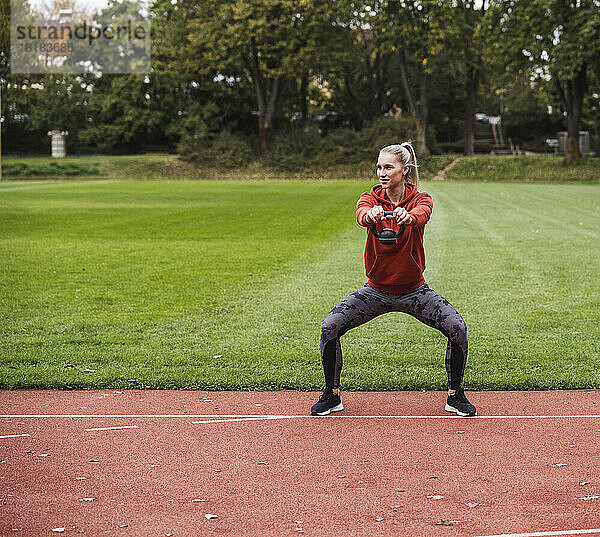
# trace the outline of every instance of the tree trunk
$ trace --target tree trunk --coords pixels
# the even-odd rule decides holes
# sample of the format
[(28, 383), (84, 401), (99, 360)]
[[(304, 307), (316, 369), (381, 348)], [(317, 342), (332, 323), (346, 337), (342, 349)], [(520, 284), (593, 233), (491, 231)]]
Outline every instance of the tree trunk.
[(419, 94), (420, 94), (418, 106), (419, 116), (419, 121), (417, 125), (417, 152), (420, 158), (425, 157), (430, 155), (430, 151), (427, 142), (428, 118), (428, 96), (427, 75), (421, 66), (419, 69)]
[(427, 143), (428, 108), (427, 87), (427, 79), (426, 74), (420, 67), (419, 72), (419, 90), (420, 102), (416, 102), (408, 81), (407, 70), (407, 63), (404, 51), (401, 51), (399, 56), (400, 60), (400, 71), (403, 88), (409, 105), (409, 110), (415, 123), (417, 138), (416, 142), (417, 147), (416, 150), (419, 157), (429, 156), (430, 152)]
[(476, 102), (476, 97), (478, 89), (478, 72), (475, 67), (471, 65), (467, 65), (466, 74), (467, 74), (465, 87), (466, 93), (465, 128), (465, 145), (464, 147), (466, 155), (474, 155), (474, 118)]
[(565, 160), (566, 164), (578, 161), (581, 157), (579, 145), (579, 128), (586, 86), (587, 67), (585, 62), (582, 67), (576, 71), (573, 79), (567, 81), (567, 89), (566, 96), (561, 86), (557, 81), (567, 112), (567, 141), (565, 151)]
[(271, 128), (267, 123), (259, 125), (259, 153), (264, 154), (267, 150), (271, 133)]
[(348, 66), (345, 70), (344, 81), (344, 88), (347, 94), (353, 102), (355, 111), (353, 115), (353, 121), (357, 122), (354, 128), (359, 128), (358, 124), (362, 124), (362, 120), (363, 116), (368, 117), (370, 116), (370, 112), (368, 107), (357, 97), (352, 89), (352, 82)]
[(281, 80), (279, 77), (271, 81), (271, 89), (270, 94), (268, 97), (268, 102), (265, 102), (267, 95), (262, 92), (263, 102), (259, 103), (259, 153), (263, 154), (268, 148), (269, 143), (272, 130), (274, 113), (275, 113), (277, 100), (279, 95), (279, 89)]
[(308, 119), (308, 92), (309, 78), (308, 71), (304, 71), (302, 74), (300, 92), (301, 99), (300, 106), (302, 118), (304, 120)]
[[(261, 67), (259, 57), (253, 39), (250, 48), (247, 54), (242, 55), (244, 63), (251, 74), (251, 78), (254, 84), (258, 109), (258, 123), (259, 145), (258, 150), (261, 155), (267, 150), (273, 124), (273, 119), (279, 94), (279, 90), (281, 81), (280, 77), (270, 80), (265, 78), (264, 73)], [(268, 86), (271, 85), (270, 92)]]

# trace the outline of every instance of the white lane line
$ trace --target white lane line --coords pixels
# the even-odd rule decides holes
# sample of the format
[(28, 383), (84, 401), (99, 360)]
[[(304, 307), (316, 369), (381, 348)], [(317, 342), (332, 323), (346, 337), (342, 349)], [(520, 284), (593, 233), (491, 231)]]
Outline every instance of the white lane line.
[(9, 187), (0, 187), (0, 192), (15, 191), (30, 190), (44, 188), (60, 187), (69, 186), (78, 186), (94, 184), (105, 184), (119, 182), (122, 180), (114, 179), (116, 180), (94, 180), (73, 182), (57, 183), (40, 184), (23, 186)]
[[(200, 418), (216, 419), (225, 418), (261, 418), (265, 419), (300, 418), (307, 418), (311, 419), (322, 418), (308, 415), (309, 414), (295, 415), (229, 414), (0, 414), (0, 419), (5, 418), (191, 418), (195, 419)], [(462, 418), (453, 414), (443, 415), (338, 415), (332, 416), (325, 416), (330, 419), (455, 419), (479, 420), (486, 419), (600, 419), (600, 414), (564, 415), (484, 415)]]
[(569, 530), (555, 531), (545, 532), (523, 533), (501, 534), (482, 536), (477, 537), (544, 537), (548, 536), (571, 535), (580, 535), (587, 534), (600, 533), (600, 529), (584, 529), (582, 530)]
[(197, 421), (192, 421), (193, 424), (218, 423), (219, 422), (235, 422), (250, 421), (269, 420), (273, 420), (294, 418), (301, 417), (299, 416), (264, 416), (262, 417), (246, 417), (223, 419), (217, 419)]
[(23, 437), (28, 437), (31, 435), (29, 434), (15, 434), (13, 435), (6, 435), (0, 436), (0, 439), (10, 438)]
[(139, 427), (134, 425), (129, 425), (127, 426), (117, 426), (109, 427), (89, 428), (85, 429), (85, 431), (102, 431), (113, 430), (130, 429), (134, 429)]
[(105, 418), (109, 419), (114, 418), (268, 418), (291, 417), (307, 417), (305, 416), (292, 416), (274, 415), (252, 414), (244, 415), (234, 414), (14, 414), (10, 415), (0, 415), (0, 419), (5, 418)]

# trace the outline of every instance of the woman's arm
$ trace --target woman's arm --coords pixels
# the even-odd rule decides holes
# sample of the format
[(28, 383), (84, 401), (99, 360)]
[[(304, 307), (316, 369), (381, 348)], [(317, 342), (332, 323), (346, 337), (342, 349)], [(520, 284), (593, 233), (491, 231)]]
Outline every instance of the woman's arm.
[(429, 220), (433, 207), (433, 202), (431, 196), (424, 192), (417, 194), (418, 201), (416, 206), (411, 209), (408, 213), (411, 217), (413, 221), (404, 224), (413, 227), (423, 227)]
[(368, 227), (370, 224), (367, 214), (371, 208), (375, 207), (375, 201), (370, 193), (363, 193), (360, 197), (357, 203), (356, 210), (356, 216), (358, 224), (364, 227)]

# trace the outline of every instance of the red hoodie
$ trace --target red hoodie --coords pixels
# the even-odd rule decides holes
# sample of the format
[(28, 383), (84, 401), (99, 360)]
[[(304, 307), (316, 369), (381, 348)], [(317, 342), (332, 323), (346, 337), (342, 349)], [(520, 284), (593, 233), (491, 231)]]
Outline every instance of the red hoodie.
[[(366, 222), (366, 214), (371, 207), (379, 204), (386, 211), (391, 211), (400, 206), (405, 208), (412, 218), (411, 224), (405, 226), (404, 233), (393, 245), (381, 244), (368, 228), (364, 256), (366, 273), (369, 285), (378, 290), (390, 293), (404, 293), (415, 289), (424, 283), (423, 272), (426, 268), (423, 241), (424, 226), (429, 220), (433, 206), (432, 197), (427, 193), (418, 191), (414, 185), (406, 184), (404, 197), (398, 205), (391, 202), (380, 185), (375, 185), (369, 193), (363, 193), (358, 200), (356, 212), (357, 220), (361, 226), (369, 228), (370, 224)], [(380, 231), (385, 228), (400, 229), (394, 219), (387, 219), (377, 223), (377, 230)]]

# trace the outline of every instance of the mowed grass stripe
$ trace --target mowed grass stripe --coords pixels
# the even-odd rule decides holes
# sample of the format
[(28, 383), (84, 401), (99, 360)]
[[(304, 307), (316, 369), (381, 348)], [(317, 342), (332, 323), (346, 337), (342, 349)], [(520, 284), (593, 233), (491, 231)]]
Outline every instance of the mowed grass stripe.
[[(469, 324), (471, 337), (481, 345), (478, 349), (471, 344), (472, 357), (483, 367), (475, 376), (482, 376), (481, 383), (486, 383), (504, 368), (511, 368), (521, 377), (524, 387), (554, 387), (564, 382), (574, 382), (571, 372), (575, 369), (575, 377), (584, 378), (583, 371), (597, 379), (597, 373), (591, 365), (598, 357), (598, 333), (594, 323), (598, 320), (598, 298), (596, 293), (590, 293), (590, 282), (597, 281), (597, 251), (587, 238), (563, 229), (559, 220), (549, 225), (530, 212), (523, 213), (517, 205), (508, 211), (505, 203), (494, 203), (494, 198), (506, 199), (500, 185), (482, 185), (481, 204), (455, 193), (441, 197), (451, 201), (455, 211), (462, 213), (473, 228), (482, 230), (488, 236), (489, 246), (478, 251), (484, 256), (472, 259), (481, 269), (482, 278), (472, 281), (470, 296), (482, 296), (487, 301)], [(536, 371), (543, 371), (543, 379), (528, 378)], [(548, 205), (549, 210), (560, 213), (565, 211), (559, 206)], [(525, 185), (516, 185), (512, 193), (517, 194)], [(464, 267), (467, 272), (477, 273), (475, 268)], [(460, 207), (467, 204), (472, 208), (460, 211)], [(490, 222), (496, 222), (495, 229), (490, 229)], [(512, 215), (504, 221), (502, 215)], [(472, 308), (465, 304), (467, 313)]]
[[(93, 192), (79, 189), (12, 193), (0, 199), (2, 234), (1, 246), (3, 282), (0, 303), (5, 323), (2, 328), (0, 382), (3, 387), (46, 386), (138, 386), (198, 388), (320, 388), (322, 381), (318, 352), (319, 325), (329, 310), (344, 296), (365, 283), (362, 255), (365, 231), (354, 222), (355, 199), (372, 184), (361, 182), (182, 182), (152, 181), (96, 186)], [(427, 282), (453, 303), (468, 321), (470, 340), (467, 386), (485, 388), (598, 387), (598, 298), (588, 288), (597, 278), (590, 262), (598, 258), (598, 241), (538, 218), (539, 207), (547, 206), (550, 214), (564, 212), (564, 206), (599, 203), (597, 186), (452, 183), (422, 183), (435, 199), (434, 215), (426, 230)], [(443, 336), (404, 314), (386, 314), (344, 336), (343, 387), (356, 389), (441, 388), (445, 385)], [(539, 205), (519, 214), (524, 192), (530, 192)], [(507, 200), (514, 200), (519, 225), (507, 223)], [(598, 217), (585, 225), (597, 229)]]
[(27, 183), (23, 185), (23, 181), (6, 183), (0, 183), (0, 192), (21, 191), (61, 187), (86, 187), (93, 186), (97, 184), (105, 184), (118, 182), (118, 179), (109, 179), (105, 180), (89, 180), (80, 182), (76, 181), (65, 183), (56, 181), (54, 182), (49, 181), (41, 182), (27, 181)]
[[(140, 183), (123, 186), (91, 200), (88, 195), (71, 194), (72, 208), (64, 214), (65, 199), (52, 194), (51, 199), (28, 196), (36, 210), (12, 215), (8, 233), (22, 237), (10, 250), (18, 255), (11, 275), (17, 285), (11, 285), (12, 308), (6, 295), (7, 315), (12, 315), (12, 326), (24, 328), (6, 336), (5, 342), (17, 359), (33, 363), (36, 371), (77, 361), (78, 356), (94, 369), (106, 363), (110, 380), (120, 376), (123, 368), (150, 369), (153, 380), (161, 368), (191, 363), (204, 362), (212, 356), (216, 333), (229, 332), (223, 308), (239, 302), (238, 296), (252, 297), (254, 287), (267, 284), (276, 288), (279, 275), (288, 273), (291, 262), (339, 229), (341, 221), (355, 222), (346, 209), (360, 192), (345, 193), (333, 183), (226, 184), (188, 183)], [(40, 306), (61, 311), (58, 316), (51, 310), (38, 315)], [(172, 210), (163, 210), (166, 198), (174, 203)], [(150, 210), (151, 199), (156, 199), (159, 211)], [(43, 236), (42, 241), (29, 241), (30, 234)], [(241, 338), (251, 342), (252, 336), (245, 329)], [(242, 382), (237, 369), (230, 373)], [(48, 274), (58, 283), (49, 285)], [(138, 200), (145, 206), (140, 213)], [(105, 210), (112, 203), (117, 209)], [(202, 382), (211, 383), (204, 375)]]
[[(552, 202), (552, 206), (556, 206), (556, 204), (562, 204), (562, 210), (559, 214), (555, 215), (558, 221), (566, 217), (570, 221), (582, 221), (576, 217), (582, 215), (593, 218), (597, 218), (600, 213), (600, 200), (597, 194), (597, 185), (577, 185), (577, 188), (570, 190), (569, 195), (565, 200), (563, 184), (558, 189), (553, 187), (556, 185), (544, 185), (550, 188), (543, 188), (543, 195), (539, 195), (540, 185), (530, 184), (520, 184), (519, 197), (531, 208), (532, 205), (542, 211), (548, 211), (548, 201)], [(570, 204), (567, 207), (565, 201)]]

